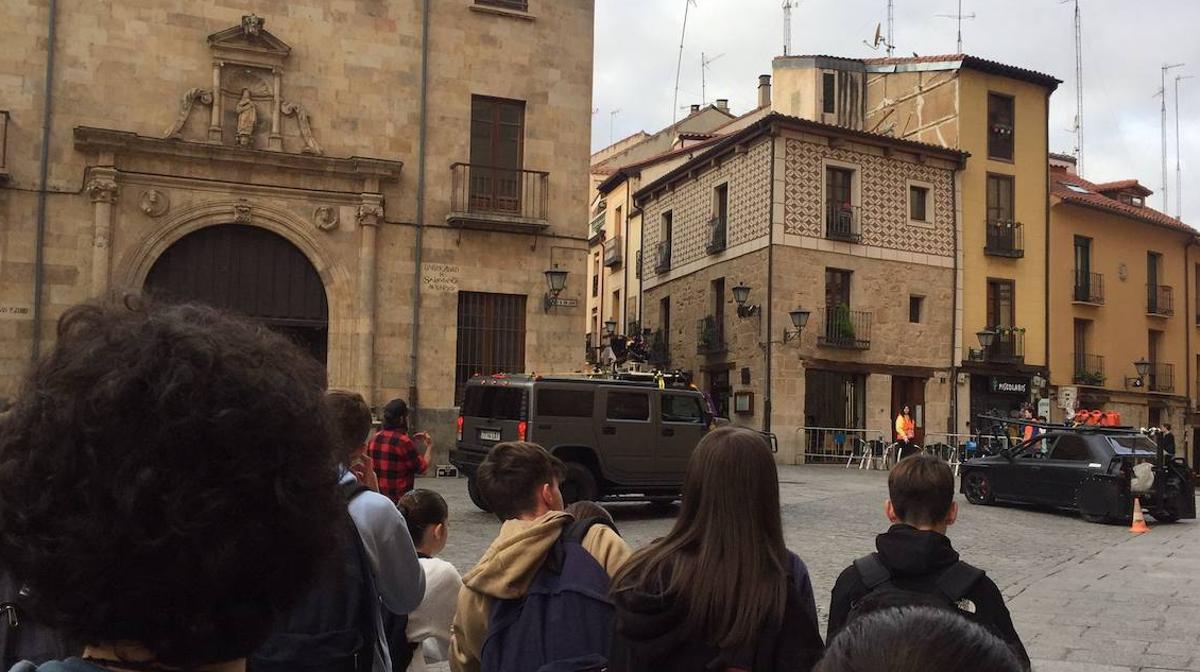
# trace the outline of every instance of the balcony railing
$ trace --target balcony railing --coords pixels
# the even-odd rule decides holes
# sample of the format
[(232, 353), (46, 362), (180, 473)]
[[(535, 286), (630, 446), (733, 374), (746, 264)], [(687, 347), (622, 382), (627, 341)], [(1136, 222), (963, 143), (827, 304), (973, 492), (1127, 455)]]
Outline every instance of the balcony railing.
[(593, 298), (598, 296), (599, 288), (599, 275), (592, 275), (592, 282), (591, 295)]
[(1171, 286), (1151, 284), (1147, 284), (1147, 308), (1146, 312), (1151, 315), (1164, 316), (1170, 316), (1174, 314), (1173, 303), (1173, 290)]
[(7, 143), (8, 129), (10, 117), (9, 111), (5, 110), (0, 110), (0, 182), (7, 181), (9, 170), (7, 163)]
[(709, 223), (709, 238), (706, 247), (707, 254), (716, 254), (726, 249), (727, 239), (727, 220), (722, 218), (713, 218)]
[(1023, 225), (1017, 222), (998, 220), (988, 220), (986, 224), (986, 233), (985, 254), (992, 256), (998, 256), (1016, 258), (1024, 257), (1023, 233)]
[(1015, 328), (993, 327), (994, 336), (991, 345), (984, 350), (984, 360), (998, 362), (1024, 362), (1025, 329)]
[(719, 354), (727, 351), (725, 340), (723, 323), (714, 316), (710, 315), (703, 318), (697, 322), (697, 354)]
[(671, 266), (671, 243), (667, 241), (657, 243), (655, 258), (655, 271), (660, 274), (670, 270)]
[(1150, 364), (1150, 368), (1146, 377), (1148, 390), (1156, 392), (1172, 392), (1174, 389), (1174, 381), (1173, 364), (1156, 362)]
[(548, 224), (549, 172), (492, 167), (463, 163), (455, 163), (451, 165), (452, 181), (451, 212), (447, 219), (452, 222), (496, 225), (502, 228), (545, 228)]
[(826, 202), (826, 239), (857, 243), (861, 242), (861, 232), (859, 212), (859, 207), (848, 204), (833, 202)]
[(528, 0), (475, 0), (475, 5), (491, 6), (518, 11), (528, 11)]
[(872, 313), (863, 311), (854, 311), (843, 305), (828, 306), (824, 309), (822, 329), (818, 338), (818, 344), (822, 346), (864, 350), (870, 347), (872, 319)]
[(1105, 380), (1103, 356), (1086, 353), (1074, 353), (1074, 367), (1073, 382), (1079, 385), (1102, 386)]
[(603, 262), (606, 267), (616, 267), (620, 266), (623, 260), (623, 238), (620, 236), (616, 236), (611, 239), (604, 242), (603, 247)]
[(1104, 297), (1103, 278), (1101, 274), (1085, 272), (1077, 270), (1073, 273), (1073, 301), (1092, 304), (1104, 304)]

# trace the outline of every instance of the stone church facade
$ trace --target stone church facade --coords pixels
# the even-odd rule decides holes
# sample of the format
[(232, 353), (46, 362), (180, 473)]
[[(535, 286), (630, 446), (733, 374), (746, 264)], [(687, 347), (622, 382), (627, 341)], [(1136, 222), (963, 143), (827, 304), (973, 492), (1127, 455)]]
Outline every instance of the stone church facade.
[[(418, 423), (449, 441), (458, 391), (467, 376), (499, 370), (565, 370), (577, 363), (586, 241), (577, 220), (585, 209), (591, 109), (593, 0), (237, 1), (123, 0), (113, 3), (59, 3), (54, 17), (44, 1), (16, 0), (0, 6), (0, 252), (0, 396), (11, 395), (30, 358), (52, 346), (55, 319), (70, 305), (116, 293), (143, 291), (172, 300), (201, 300), (251, 315), (294, 337), (327, 363), (330, 385), (360, 391), (375, 405), (403, 396), (418, 409)], [(568, 270), (565, 289), (552, 296), (545, 271)]]

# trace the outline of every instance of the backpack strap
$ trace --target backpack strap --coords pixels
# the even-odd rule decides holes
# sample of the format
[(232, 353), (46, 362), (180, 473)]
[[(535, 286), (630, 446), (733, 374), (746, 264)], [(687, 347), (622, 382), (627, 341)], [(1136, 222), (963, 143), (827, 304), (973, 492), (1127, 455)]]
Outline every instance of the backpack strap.
[(855, 560), (853, 564), (859, 573), (862, 581), (868, 592), (891, 580), (891, 573), (881, 560), (878, 553), (872, 553)]
[(936, 582), (937, 590), (953, 603), (958, 603), (984, 575), (984, 571), (965, 562), (959, 561), (942, 572)]
[(355, 479), (354, 481), (348, 481), (338, 484), (343, 496), (348, 503), (352, 501), (359, 495), (369, 490), (367, 486), (362, 484)]
[(565, 528), (560, 538), (565, 542), (581, 544), (592, 527), (598, 524), (607, 526), (617, 532), (615, 525), (607, 518), (600, 516), (594, 516), (594, 517), (578, 520), (568, 524)]
[[(374, 655), (379, 639), (379, 633), (376, 628), (376, 614), (381, 608), (379, 595), (374, 576), (370, 559), (356, 524), (347, 510), (346, 515), (349, 520), (348, 534), (357, 554), (365, 584), (362, 588), (362, 599), (364, 611), (360, 616), (362, 620), (360, 631), (364, 640), (364, 647), (357, 657), (355, 668), (357, 672), (371, 672), (374, 666)], [(338, 484), (342, 494), (348, 504), (370, 488), (354, 480)]]
[(15, 602), (2, 602), (0, 606), (0, 624), (5, 628), (4, 643), (2, 654), (2, 663), (5, 667), (17, 664), (16, 653), (20, 631), (20, 612)]

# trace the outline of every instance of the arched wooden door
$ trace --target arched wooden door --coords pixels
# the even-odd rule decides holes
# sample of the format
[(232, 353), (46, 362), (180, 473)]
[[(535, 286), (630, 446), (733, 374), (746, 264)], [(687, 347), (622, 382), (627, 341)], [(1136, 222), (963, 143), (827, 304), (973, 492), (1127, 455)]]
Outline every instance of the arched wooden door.
[(226, 224), (209, 227), (190, 233), (174, 243), (157, 259), (147, 275), (144, 291), (159, 300), (179, 302), (195, 301), (251, 317), (290, 337), (322, 362), (326, 361), (328, 338), (328, 304), (324, 286), (316, 270), (306, 256), (289, 241), (275, 233), (253, 226)]

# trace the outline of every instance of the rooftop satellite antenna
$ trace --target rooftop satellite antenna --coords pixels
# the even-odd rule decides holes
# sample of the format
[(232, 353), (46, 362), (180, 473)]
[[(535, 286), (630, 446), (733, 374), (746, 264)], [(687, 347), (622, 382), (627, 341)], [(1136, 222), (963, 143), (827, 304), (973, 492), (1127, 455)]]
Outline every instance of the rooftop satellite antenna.
[(1083, 140), (1083, 99), (1081, 33), (1081, 22), (1079, 4), (1079, 0), (1060, 0), (1060, 4), (1065, 4), (1072, 1), (1074, 5), (1075, 68), (1075, 83), (1076, 103), (1077, 109), (1072, 130), (1076, 137), (1075, 155), (1076, 161), (1076, 174), (1084, 175)]
[(1162, 212), (1169, 213), (1169, 192), (1167, 134), (1166, 79), (1166, 75), (1169, 70), (1181, 67), (1186, 63), (1179, 63), (1175, 64), (1164, 64), (1161, 68), (1161, 86), (1157, 95), (1162, 96), (1161, 115), (1161, 145), (1162, 167), (1162, 189), (1163, 201)]
[(791, 54), (792, 38), (791, 21), (792, 9), (797, 6), (799, 0), (784, 0), (782, 6), (784, 17), (783, 30), (784, 36), (783, 56), (787, 56)]
[(708, 59), (702, 51), (701, 56), (702, 93), (701, 106), (707, 105), (706, 90), (706, 73), (710, 65), (710, 64), (723, 57), (725, 53), (719, 54)]
[(677, 121), (679, 84), (683, 52), (684, 44), (684, 39), (686, 35), (687, 18), (690, 7), (696, 4), (696, 0), (684, 0), (685, 8), (681, 33), (681, 39), (677, 64), (677, 70), (675, 83), (674, 96), (672, 107), (672, 125)]
[(972, 20), (976, 18), (975, 12), (965, 16), (962, 11), (962, 0), (958, 0), (958, 10), (956, 14), (938, 14), (937, 17), (944, 18), (952, 18), (957, 20), (957, 54), (963, 54), (962, 31), (962, 19), (968, 19)]
[(894, 45), (887, 39), (883, 37), (881, 24), (877, 24), (873, 39), (869, 41), (863, 40), (864, 44), (874, 50), (877, 50), (881, 44), (885, 46), (889, 56), (891, 56), (893, 51)]

